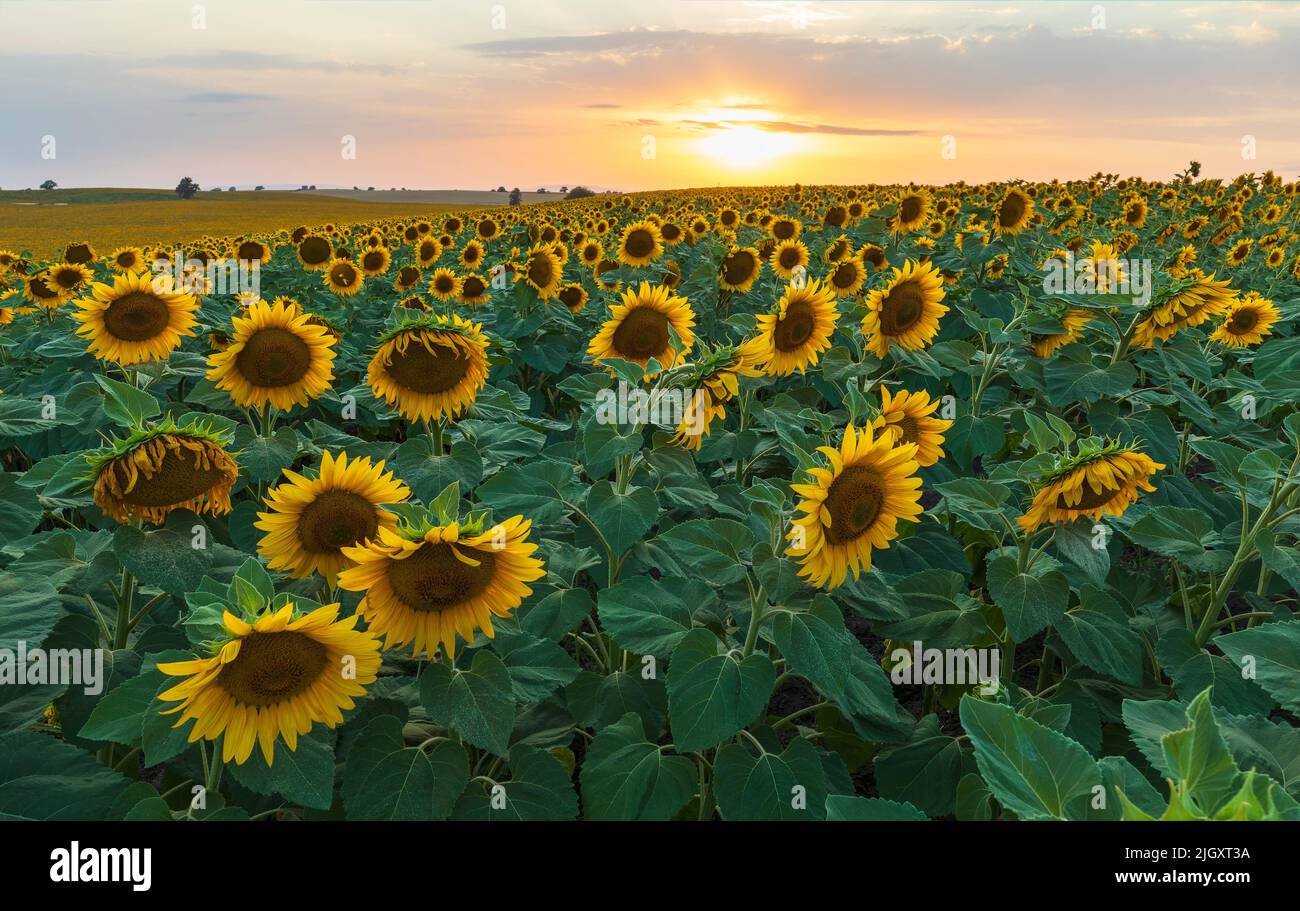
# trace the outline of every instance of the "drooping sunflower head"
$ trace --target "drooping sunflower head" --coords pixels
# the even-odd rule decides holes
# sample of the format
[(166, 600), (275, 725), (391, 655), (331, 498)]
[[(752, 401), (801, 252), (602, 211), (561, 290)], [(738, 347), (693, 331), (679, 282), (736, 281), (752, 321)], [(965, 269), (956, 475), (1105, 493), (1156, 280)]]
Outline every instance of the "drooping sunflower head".
[(724, 289), (740, 293), (748, 292), (757, 280), (762, 269), (762, 260), (757, 250), (751, 247), (733, 248), (724, 259), (721, 265), (718, 283)]
[(770, 376), (787, 376), (798, 370), (801, 374), (819, 362), (820, 353), (830, 348), (830, 341), (839, 315), (834, 291), (829, 285), (814, 279), (800, 286), (792, 284), (787, 287), (774, 312), (758, 315), (755, 345), (762, 353), (760, 360), (765, 373)]
[(210, 644), (210, 657), (158, 664), (158, 670), (167, 675), (187, 678), (158, 696), (163, 701), (180, 703), (162, 714), (182, 713), (175, 727), (195, 721), (187, 741), (222, 739), (223, 761), (241, 765), (258, 745), (268, 766), (273, 764), (276, 741), (281, 739), (290, 751), (296, 750), (298, 738), (308, 733), (316, 722), (332, 728), (343, 723), (343, 715), (377, 678), (381, 658), (378, 638), (372, 632), (356, 630), (357, 615), (338, 620), (339, 604), (324, 605), (302, 615), (296, 615), (294, 601), (283, 595), (255, 616), (240, 617), (226, 610), (223, 617), (227, 638)]
[(362, 288), (365, 278), (365, 274), (352, 260), (341, 258), (335, 258), (328, 265), (323, 276), (323, 284), (334, 293), (345, 297), (357, 294)]
[(231, 510), (230, 494), (238, 474), (238, 468), (232, 456), (226, 451), (227, 437), (210, 426), (196, 422), (180, 426), (168, 419), (150, 426), (136, 429), (125, 439), (112, 438), (106, 447), (91, 455), (88, 481), (93, 482), (93, 497), (96, 507), (122, 525), (136, 519), (161, 525), (172, 511), (183, 509), (202, 514), (223, 515)]
[(998, 205), (992, 226), (996, 234), (1015, 235), (1021, 232), (1029, 223), (1033, 215), (1034, 201), (1025, 191), (1018, 187), (1009, 187)]
[(412, 491), (385, 469), (385, 462), (372, 463), (368, 457), (350, 459), (344, 451), (336, 457), (325, 450), (317, 477), (310, 478), (286, 469), (283, 482), (272, 488), (264, 501), (270, 511), (259, 513), (255, 527), (266, 533), (258, 543), (258, 551), (268, 562), (269, 569), (285, 571), (297, 579), (317, 572), (333, 587), (340, 571), (354, 564), (343, 554), (343, 548), (361, 545), (375, 538), (380, 528), (396, 529), (398, 517), (383, 506), (407, 501)]
[(362, 546), (345, 548), (343, 553), (357, 565), (340, 573), (339, 585), (346, 590), (366, 593), (358, 609), (374, 634), (383, 636), (385, 649), (412, 644), (414, 654), (433, 657), (440, 647), (454, 657), (457, 636), (470, 643), (479, 629), (489, 638), (494, 636), (492, 617), (507, 618), (533, 590), (527, 585), (545, 575), (543, 561), (532, 556), (538, 546), (528, 540), (531, 522), (518, 515), (489, 528), (481, 517), (464, 522), (401, 524), (396, 531), (381, 527), (377, 539)]
[(165, 274), (154, 276), (144, 272), (118, 274), (111, 285), (96, 283), (91, 286), (91, 295), (78, 300), (74, 318), (81, 323), (75, 333), (89, 340), (88, 350), (98, 359), (128, 365), (167, 359), (171, 352), (180, 345), (182, 336), (193, 336), (199, 302), (192, 294), (172, 291), (172, 276)]
[(1248, 292), (1244, 297), (1230, 303), (1222, 323), (1209, 337), (1228, 347), (1246, 347), (1262, 343), (1264, 337), (1271, 334), (1271, 328), (1281, 317), (1280, 311), (1272, 301), (1263, 298), (1256, 292)]
[(236, 406), (259, 408), (270, 406), (286, 412), (296, 405), (305, 405), (328, 389), (333, 379), (335, 337), (301, 310), (295, 302), (282, 298), (271, 304), (259, 300), (233, 320), (232, 343), (224, 350), (209, 357), (208, 379), (219, 389), (228, 392)]
[(1123, 445), (1116, 441), (1106, 442), (1087, 438), (1079, 443), (1076, 452), (1059, 458), (1055, 467), (1043, 477), (1028, 510), (1016, 520), (1025, 532), (1032, 532), (1044, 524), (1067, 523), (1082, 517), (1099, 519), (1105, 514), (1118, 517), (1140, 496), (1139, 491), (1155, 491), (1150, 478), (1165, 467), (1138, 450), (1137, 445)]
[(382, 335), (368, 369), (368, 381), (373, 391), (409, 421), (455, 419), (470, 407), (486, 382), (488, 371), (486, 352), (489, 343), (480, 326), (456, 315), (425, 315), (405, 323)]
[(1038, 358), (1045, 359), (1050, 357), (1059, 349), (1080, 339), (1083, 335), (1084, 327), (1097, 316), (1093, 311), (1079, 308), (1071, 308), (1059, 317), (1063, 332), (1031, 335), (1031, 342), (1034, 354)]
[(633, 266), (645, 266), (662, 256), (664, 250), (662, 234), (658, 225), (648, 220), (640, 220), (627, 225), (623, 230), (618, 249), (617, 257), (620, 263)]
[(1225, 312), (1237, 295), (1228, 280), (1216, 281), (1213, 274), (1207, 277), (1194, 268), (1185, 275), (1177, 278), (1158, 295), (1155, 303), (1151, 306), (1134, 331), (1133, 344), (1138, 347), (1152, 347), (1156, 338), (1166, 342), (1182, 329), (1196, 326)]
[(86, 265), (96, 262), (97, 256), (94, 246), (87, 242), (76, 242), (68, 245), (64, 251), (63, 262), (71, 264)]
[[(676, 296), (668, 287), (643, 281), (638, 288), (626, 290), (620, 303), (610, 307), (610, 317), (592, 339), (586, 352), (599, 364), (604, 358), (617, 358), (633, 362), (646, 369), (652, 359), (662, 368), (671, 368), (690, 351), (695, 341), (693, 312), (686, 298)], [(645, 377), (653, 376), (657, 371), (651, 370)], [(675, 334), (678, 347), (673, 346)]]
[(818, 447), (830, 465), (808, 470), (808, 483), (795, 483), (790, 486), (802, 498), (795, 509), (804, 515), (795, 518), (785, 538), (791, 542), (785, 553), (800, 560), (799, 574), (816, 587), (835, 588), (842, 584), (851, 569), (856, 580), (862, 570), (871, 570), (872, 549), (886, 549), (897, 535), (897, 523), (899, 519), (916, 522), (920, 513), (921, 479), (917, 476), (916, 443), (896, 444), (892, 432), (874, 436), (871, 426), (858, 429), (847, 426), (840, 447)]
[(713, 421), (725, 417), (725, 404), (738, 395), (740, 378), (761, 376), (760, 361), (760, 350), (752, 341), (738, 346), (723, 346), (698, 352), (696, 360), (691, 364), (682, 368), (677, 384), (682, 388), (694, 392), (670, 442), (689, 450), (700, 450), (704, 436), (710, 436), (710, 427)]
[(945, 433), (952, 425), (954, 421), (931, 417), (941, 403), (937, 400), (931, 401), (927, 391), (911, 392), (903, 390), (892, 396), (888, 387), (881, 385), (882, 399), (881, 412), (872, 423), (872, 428), (878, 432), (892, 433), (896, 444), (916, 444), (915, 460), (920, 467), (927, 467), (935, 464), (945, 455), (942, 448)]
[(945, 294), (941, 273), (929, 262), (919, 264), (909, 259), (903, 269), (894, 268), (892, 277), (884, 288), (873, 291), (867, 297), (867, 311), (861, 327), (867, 338), (867, 348), (878, 357), (884, 358), (893, 344), (908, 350), (920, 350), (930, 343), (939, 330), (939, 320), (950, 309), (941, 303)]

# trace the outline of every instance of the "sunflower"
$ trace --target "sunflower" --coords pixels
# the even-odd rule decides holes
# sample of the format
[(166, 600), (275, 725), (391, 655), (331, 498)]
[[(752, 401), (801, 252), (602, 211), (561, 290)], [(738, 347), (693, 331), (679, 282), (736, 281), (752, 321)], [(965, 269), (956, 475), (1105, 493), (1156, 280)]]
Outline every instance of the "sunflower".
[[(611, 306), (610, 316), (590, 342), (587, 353), (599, 364), (603, 358), (619, 358), (636, 363), (646, 369), (652, 359), (661, 367), (672, 367), (691, 350), (696, 338), (692, 329), (695, 324), (694, 314), (687, 300), (673, 294), (669, 288), (643, 281), (638, 289), (629, 289), (622, 295), (622, 303)], [(674, 332), (680, 341), (681, 351), (674, 350), (672, 336)], [(657, 371), (645, 374), (647, 379)]]
[(459, 259), (462, 265), (467, 269), (473, 270), (481, 264), (484, 258), (485, 253), (483, 245), (475, 240), (470, 240), (466, 244), (462, 251)]
[(1227, 262), (1233, 265), (1239, 265), (1248, 259), (1254, 242), (1249, 239), (1241, 239), (1230, 249), (1225, 258)]
[(327, 238), (317, 235), (309, 234), (297, 243), (296, 253), (299, 261), (307, 271), (318, 271), (327, 268), (330, 264), (333, 252), (332, 246)]
[(743, 345), (723, 347), (704, 354), (683, 379), (684, 388), (697, 390), (670, 442), (685, 449), (697, 451), (701, 448), (703, 438), (710, 435), (710, 427), (713, 421), (725, 417), (725, 405), (739, 393), (739, 378), (761, 376), (762, 372), (759, 368), (759, 349), (752, 341)]
[(452, 270), (443, 266), (435, 270), (430, 278), (429, 293), (436, 299), (440, 301), (448, 301), (458, 296), (460, 289), (460, 280)]
[(1060, 348), (1077, 341), (1081, 338), (1084, 326), (1096, 317), (1093, 312), (1085, 309), (1074, 308), (1067, 311), (1060, 320), (1063, 332), (1043, 335), (1031, 335), (1031, 341), (1034, 355), (1041, 359), (1049, 358)]
[(836, 296), (841, 298), (854, 296), (863, 286), (867, 277), (867, 269), (862, 260), (856, 256), (850, 256), (836, 263), (826, 280), (829, 286), (834, 289)]
[(155, 277), (141, 272), (116, 275), (112, 286), (96, 282), (91, 287), (91, 295), (77, 301), (77, 311), (72, 316), (82, 324), (75, 333), (89, 339), (88, 349), (97, 359), (128, 365), (167, 359), (171, 352), (180, 345), (182, 336), (193, 336), (199, 302), (192, 294), (173, 292), (171, 276), (164, 274)]
[(252, 239), (246, 239), (236, 246), (234, 252), (234, 258), (242, 262), (251, 263), (255, 262), (261, 265), (267, 264), (271, 258), (273, 251), (269, 245), (260, 241)]
[(1013, 236), (1023, 231), (1032, 218), (1034, 210), (1034, 202), (1026, 192), (1018, 187), (1009, 187), (998, 205), (992, 226), (995, 234)]
[(1266, 335), (1271, 335), (1271, 327), (1280, 319), (1280, 312), (1271, 300), (1264, 299), (1256, 292), (1250, 292), (1242, 298), (1232, 302), (1229, 306), (1223, 323), (1211, 334), (1210, 338), (1228, 347), (1245, 347), (1261, 343)]
[(115, 250), (109, 257), (109, 261), (113, 270), (121, 272), (137, 271), (146, 268), (144, 252), (138, 247), (123, 247)]
[(137, 429), (126, 439), (111, 438), (107, 448), (90, 456), (94, 504), (104, 513), (123, 525), (136, 518), (161, 525), (172, 511), (181, 509), (221, 516), (231, 511), (230, 494), (238, 474), (237, 464), (224, 448), (225, 438), (210, 427), (200, 423), (177, 425), (169, 419), (151, 427)]
[(1156, 338), (1166, 342), (1182, 329), (1199, 325), (1209, 319), (1225, 313), (1238, 293), (1230, 288), (1228, 280), (1214, 281), (1214, 274), (1204, 278), (1196, 269), (1193, 275), (1177, 281), (1169, 297), (1152, 308), (1135, 329), (1132, 343), (1141, 348), (1152, 347)]
[(1148, 480), (1165, 466), (1152, 460), (1134, 446), (1123, 446), (1116, 442), (1102, 444), (1095, 440), (1082, 441), (1076, 454), (1059, 459), (1055, 468), (1043, 478), (1028, 510), (1017, 521), (1026, 534), (1047, 523), (1070, 522), (1082, 517), (1100, 519), (1104, 513), (1119, 518), (1129, 505), (1138, 499), (1139, 490), (1151, 492), (1155, 490)]
[(460, 304), (471, 306), (477, 306), (487, 303), (491, 296), (488, 290), (489, 286), (483, 277), (475, 273), (470, 273), (459, 279), (458, 292)]
[(323, 277), (323, 284), (335, 293), (341, 296), (351, 296), (357, 294), (361, 289), (364, 283), (365, 276), (364, 272), (348, 259), (336, 258), (329, 263)]
[(550, 244), (538, 243), (530, 249), (522, 270), (522, 277), (526, 284), (536, 290), (540, 300), (549, 300), (558, 294), (563, 278), (563, 269), (561, 261)]
[(287, 412), (295, 405), (304, 405), (328, 390), (333, 379), (334, 338), (324, 327), (312, 323), (293, 300), (279, 298), (272, 304), (257, 300), (242, 316), (234, 317), (232, 342), (228, 348), (209, 357), (207, 378), (219, 389), (228, 392), (236, 406), (260, 408), (268, 406)]
[(381, 246), (368, 249), (360, 256), (359, 264), (365, 275), (370, 276), (383, 274), (389, 269), (391, 262), (391, 253), (386, 247)]
[(368, 380), (373, 393), (394, 408), (409, 421), (456, 418), (471, 405), (486, 382), (488, 370), (486, 355), (489, 340), (482, 334), (481, 326), (453, 314), (427, 316), (404, 324), (380, 337), (378, 349), (368, 365)]
[(46, 273), (46, 283), (58, 292), (60, 296), (66, 300), (74, 296), (93, 280), (94, 272), (84, 265), (64, 263), (51, 266)]
[(898, 519), (916, 522), (921, 512), (921, 479), (917, 477), (916, 444), (894, 445), (894, 434), (886, 433), (876, 439), (870, 426), (859, 429), (847, 426), (839, 449), (827, 446), (818, 448), (829, 460), (830, 468), (816, 467), (808, 471), (810, 483), (793, 483), (791, 487), (802, 499), (795, 509), (805, 515), (795, 519), (786, 537), (792, 544), (784, 553), (798, 558), (801, 566), (798, 574), (817, 587), (835, 588), (843, 583), (850, 568), (857, 579), (862, 569), (870, 571), (872, 548), (885, 549), (896, 536)]
[(586, 241), (579, 248), (579, 260), (583, 265), (594, 269), (604, 258), (603, 248), (600, 243), (593, 241)]
[(382, 461), (372, 465), (369, 457), (349, 460), (345, 451), (336, 457), (324, 450), (318, 476), (311, 479), (287, 469), (283, 471), (286, 480), (270, 490), (265, 502), (270, 511), (259, 513), (255, 527), (267, 533), (258, 541), (258, 551), (272, 570), (283, 570), (295, 579), (318, 573), (333, 587), (341, 570), (353, 565), (341, 548), (360, 545), (375, 538), (380, 528), (395, 529), (398, 518), (382, 506), (408, 501), (412, 492), (388, 470)]
[(924, 190), (904, 194), (898, 201), (895, 214), (890, 221), (891, 230), (895, 234), (909, 233), (921, 227), (929, 219), (931, 202), (929, 192)]
[(479, 628), (490, 638), (494, 636), (492, 617), (507, 618), (533, 591), (527, 584), (545, 576), (543, 561), (532, 556), (538, 546), (528, 541), (531, 522), (517, 515), (487, 530), (453, 521), (446, 524), (379, 531), (378, 539), (363, 546), (345, 548), (343, 553), (357, 564), (339, 575), (339, 585), (346, 590), (366, 593), (358, 608), (373, 633), (384, 637), (384, 648), (400, 647), (412, 642), (414, 655), (433, 657), (441, 645), (449, 657), (454, 656), (457, 634), (469, 643)]
[(63, 262), (71, 264), (86, 265), (96, 262), (97, 256), (93, 246), (87, 242), (80, 242), (67, 245), (63, 257)]
[(830, 348), (830, 341), (839, 314), (833, 289), (819, 280), (811, 280), (802, 286), (788, 285), (774, 312), (758, 315), (754, 345), (764, 372), (770, 376), (787, 376), (798, 370), (802, 375), (808, 366), (817, 365), (821, 352)]
[(926, 467), (936, 464), (944, 455), (942, 447), (945, 432), (953, 425), (953, 421), (930, 417), (940, 404), (939, 400), (931, 401), (926, 391), (910, 392), (904, 389), (892, 397), (889, 388), (882, 386), (881, 414), (874, 419), (871, 427), (876, 431), (886, 429), (894, 434), (896, 444), (917, 444), (915, 459), (919, 467)]
[(770, 258), (771, 269), (782, 280), (789, 281), (798, 273), (805, 271), (810, 259), (808, 248), (800, 241), (796, 240), (787, 240), (776, 244)]
[(892, 277), (885, 287), (871, 292), (866, 301), (868, 311), (863, 319), (862, 329), (868, 340), (867, 348), (879, 358), (885, 358), (891, 345), (897, 344), (907, 350), (920, 350), (930, 343), (938, 331), (940, 318), (950, 309), (941, 303), (945, 294), (941, 275), (931, 263), (918, 264), (908, 259), (903, 269), (894, 268)]
[(643, 220), (630, 223), (624, 228), (618, 248), (617, 257), (620, 263), (632, 266), (645, 266), (658, 259), (664, 253), (663, 240), (660, 228), (651, 221)]
[(338, 620), (339, 604), (324, 605), (302, 616), (296, 616), (292, 600), (278, 609), (268, 603), (259, 616), (242, 619), (226, 610), (222, 619), (230, 638), (214, 644), (211, 657), (157, 664), (157, 669), (168, 676), (188, 678), (158, 696), (163, 701), (180, 703), (162, 714), (182, 713), (174, 728), (195, 720), (187, 741), (223, 739), (222, 761), (243, 764), (258, 744), (268, 766), (272, 765), (276, 740), (282, 737), (290, 752), (296, 750), (298, 737), (307, 734), (317, 721), (332, 729), (343, 722), (342, 710), (350, 709), (376, 679), (381, 662), (379, 641), (373, 632), (356, 630), (357, 615)]
[(561, 288), (557, 296), (572, 314), (578, 314), (584, 309), (588, 300), (588, 293), (579, 283), (566, 283)]
[(762, 261), (757, 250), (751, 247), (733, 248), (722, 262), (718, 282), (721, 288), (740, 293), (747, 293), (758, 279), (762, 266)]

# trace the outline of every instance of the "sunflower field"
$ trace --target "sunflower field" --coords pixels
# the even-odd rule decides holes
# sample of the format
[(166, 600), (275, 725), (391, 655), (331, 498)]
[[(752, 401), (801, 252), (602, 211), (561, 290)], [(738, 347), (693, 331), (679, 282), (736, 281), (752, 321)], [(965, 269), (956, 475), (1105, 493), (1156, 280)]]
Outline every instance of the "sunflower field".
[(1267, 173), (1224, 182), (1184, 176), (1162, 183), (1099, 174), (1086, 181), (935, 186), (792, 186), (641, 193), (97, 250), (73, 235), (55, 260), (0, 249), (0, 816), (14, 820), (889, 820), (1300, 819), (1300, 344), (1293, 334), (1300, 295), (1299, 186)]

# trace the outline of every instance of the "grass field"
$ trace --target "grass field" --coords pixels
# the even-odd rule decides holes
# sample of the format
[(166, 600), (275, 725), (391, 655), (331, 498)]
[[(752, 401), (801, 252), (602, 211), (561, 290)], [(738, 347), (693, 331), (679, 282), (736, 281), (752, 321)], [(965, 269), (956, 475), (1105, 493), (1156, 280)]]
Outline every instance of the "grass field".
[(310, 193), (279, 191), (204, 192), (190, 200), (179, 200), (172, 191), (151, 189), (83, 188), (47, 191), (0, 191), (0, 248), (47, 257), (72, 239), (87, 240), (104, 253), (118, 246), (173, 242), (205, 235), (224, 235), (276, 230), (301, 224), (313, 225), (329, 221), (347, 223), (410, 215), (421, 215), (488, 204), (488, 200), (504, 203), (504, 195), (466, 191), (390, 193), (341, 191)]
[[(315, 191), (319, 194), (360, 201), (383, 203), (417, 203), (461, 207), (505, 205), (509, 194), (492, 191), (462, 190), (399, 190), (395, 191), (379, 190), (328, 190)], [(564, 193), (546, 193), (522, 192), (523, 203), (545, 202), (563, 200)]]

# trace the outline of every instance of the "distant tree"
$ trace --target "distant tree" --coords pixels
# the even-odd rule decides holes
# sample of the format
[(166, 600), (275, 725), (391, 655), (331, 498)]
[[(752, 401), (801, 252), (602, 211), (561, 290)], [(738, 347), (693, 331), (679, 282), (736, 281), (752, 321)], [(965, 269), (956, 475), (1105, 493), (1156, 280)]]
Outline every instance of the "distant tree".
[(264, 191), (265, 189), (264, 185), (258, 185), (253, 189), (256, 191)]
[(516, 187), (510, 191), (508, 204), (512, 206), (519, 205), (522, 203), (522, 194), (519, 188)]
[(236, 187), (234, 186), (230, 186), (229, 188), (229, 192), (236, 192)]
[(223, 192), (223, 190), (220, 186), (210, 188), (210, 192), (217, 193)]
[(569, 192), (569, 188), (566, 186), (562, 186), (559, 190), (558, 192), (563, 194), (567, 194)]
[(188, 177), (183, 177), (174, 190), (180, 199), (191, 199), (200, 189), (198, 184)]
[(46, 180), (40, 185), (42, 190), (52, 190), (58, 187), (56, 182), (52, 180)]
[(584, 186), (579, 185), (574, 187), (566, 193), (565, 199), (574, 199), (595, 196), (595, 192)]
[(308, 185), (301, 185), (299, 189), (299, 191), (304, 191), (309, 189)]
[(539, 187), (536, 192), (539, 194), (544, 194), (548, 191), (543, 187)]
[(502, 185), (497, 187), (495, 192), (503, 192), (501, 193), (507, 192), (505, 187)]
[(309, 189), (314, 191), (315, 190), (317, 189), (317, 186), (315, 185), (310, 185)]
[(374, 186), (370, 186), (366, 189), (370, 192), (376, 191)]

